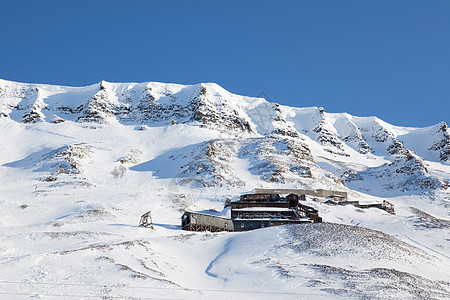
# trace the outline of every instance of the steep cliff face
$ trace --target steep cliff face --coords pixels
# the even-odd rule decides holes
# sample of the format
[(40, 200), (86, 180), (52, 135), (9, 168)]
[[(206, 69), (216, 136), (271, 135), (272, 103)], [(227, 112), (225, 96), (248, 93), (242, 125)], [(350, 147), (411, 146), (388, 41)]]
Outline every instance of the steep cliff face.
[(433, 141), (433, 142), (428, 149), (429, 150), (435, 151), (439, 152), (439, 158), (441, 161), (449, 163), (450, 161), (450, 131), (448, 127), (448, 123), (444, 122), (443, 124), (440, 124), (439, 128), (436, 132), (437, 137), (438, 137), (437, 141)]
[(105, 122), (110, 117), (118, 114), (121, 109), (121, 105), (114, 105), (112, 98), (111, 91), (108, 91), (106, 84), (103, 82), (101, 82), (99, 91), (94, 95), (84, 104), (82, 109), (81, 114), (77, 119), (81, 122), (92, 122), (101, 123)]
[(356, 125), (351, 116), (347, 114), (335, 114), (334, 121), (334, 125), (337, 130), (338, 135), (340, 136), (344, 143), (345, 143), (350, 147), (362, 154), (369, 154), (373, 151), (369, 144), (366, 141), (362, 133), (360, 128)]
[(193, 99), (196, 104), (195, 110), (192, 119), (193, 121), (197, 121), (203, 126), (208, 126), (216, 129), (237, 132), (245, 132), (249, 133), (253, 131), (248, 120), (240, 107), (237, 104), (239, 103), (234, 103), (224, 95), (218, 92), (217, 90), (203, 86), (198, 96)]

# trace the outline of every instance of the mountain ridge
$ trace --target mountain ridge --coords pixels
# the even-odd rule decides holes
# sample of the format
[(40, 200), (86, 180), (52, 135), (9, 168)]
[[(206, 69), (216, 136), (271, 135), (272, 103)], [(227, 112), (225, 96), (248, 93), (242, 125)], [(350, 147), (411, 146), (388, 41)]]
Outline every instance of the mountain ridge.
[[(351, 182), (367, 177), (372, 179), (391, 172), (382, 168), (383, 162), (393, 168), (393, 174), (404, 173), (411, 177), (397, 187), (401, 189), (448, 189), (447, 178), (437, 178), (429, 173), (425, 165), (424, 159), (450, 166), (450, 131), (446, 122), (423, 128), (393, 126), (375, 117), (356, 117), (346, 113), (328, 113), (319, 107), (298, 108), (268, 102), (264, 99), (233, 94), (213, 83), (203, 83), (192, 85), (166, 84), (154, 82), (136, 83), (110, 83), (105, 81), (85, 87), (67, 87), (52, 85), (19, 83), (2, 80), (0, 84), (1, 118), (27, 124), (46, 122), (58, 124), (68, 121), (84, 124), (108, 124), (114, 121), (126, 126), (134, 126), (141, 131), (156, 126), (173, 126), (181, 124), (212, 130), (218, 134), (219, 140), (207, 142), (208, 152), (196, 147), (197, 153), (192, 153), (193, 161), (187, 163), (178, 174), (185, 177), (191, 173), (196, 180), (182, 180), (186, 182), (201, 182), (205, 185), (212, 184), (198, 179), (205, 172), (199, 170), (210, 164), (209, 171), (216, 184), (223, 184), (223, 172), (233, 176), (235, 170), (223, 163), (226, 154), (233, 160), (245, 160), (240, 147), (245, 147), (243, 142), (235, 143), (229, 138), (247, 139), (247, 147), (258, 149), (252, 158), (255, 164), (247, 171), (255, 173), (256, 169), (267, 174), (261, 177), (268, 183), (298, 182), (303, 188), (308, 178), (316, 178), (314, 174), (322, 174), (330, 186), (341, 185), (345, 188), (344, 180)], [(243, 187), (242, 179), (230, 177), (226, 182)], [(362, 167), (346, 169), (342, 166), (356, 160)], [(211, 152), (211, 147), (220, 146), (218, 152), (232, 151), (227, 154)], [(325, 159), (318, 169), (315, 158)], [(261, 142), (254, 142), (256, 138), (262, 138)], [(348, 163), (336, 163), (343, 160)], [(338, 165), (340, 170), (335, 172)]]

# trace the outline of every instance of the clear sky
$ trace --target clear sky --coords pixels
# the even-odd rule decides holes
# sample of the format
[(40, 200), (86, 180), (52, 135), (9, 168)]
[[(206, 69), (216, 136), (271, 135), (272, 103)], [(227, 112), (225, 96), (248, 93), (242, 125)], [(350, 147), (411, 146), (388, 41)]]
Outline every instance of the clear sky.
[(84, 1), (13, 0), (0, 2), (0, 78), (15, 81), (77, 86), (93, 84), (103, 80), (117, 82), (132, 82), (155, 81), (188, 84), (203, 82), (215, 82), (231, 92), (254, 97), (263, 91), (272, 101), (293, 106), (323, 106), (327, 112), (346, 112), (359, 116), (375, 115), (392, 124), (407, 126), (427, 126), (443, 121), (450, 121), (450, 0), (374, 0), (248, 1), (190, 1), (98, 0)]

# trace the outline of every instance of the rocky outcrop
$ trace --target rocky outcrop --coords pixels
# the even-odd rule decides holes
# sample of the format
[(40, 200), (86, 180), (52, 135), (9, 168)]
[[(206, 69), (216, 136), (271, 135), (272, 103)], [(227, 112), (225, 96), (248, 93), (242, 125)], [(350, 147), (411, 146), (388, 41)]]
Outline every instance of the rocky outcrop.
[(151, 87), (148, 87), (141, 92), (140, 99), (137, 105), (136, 109), (132, 108), (135, 113), (130, 115), (135, 117), (135, 119), (142, 123), (168, 122), (172, 121), (177, 122), (184, 122), (191, 117), (195, 106), (194, 101), (189, 101), (185, 107), (177, 102), (173, 94), (169, 92), (165, 92), (164, 96), (170, 99), (167, 103), (161, 103), (156, 100), (157, 95), (154, 94)]
[(365, 139), (359, 127), (351, 120), (351, 116), (346, 114), (342, 114), (344, 116), (336, 118), (335, 123), (334, 121), (334, 126), (337, 130), (341, 140), (345, 142), (349, 146), (357, 151), (362, 154), (367, 154), (372, 152), (372, 149)]
[(359, 153), (363, 154), (367, 154), (372, 152), (372, 149), (364, 139), (360, 130), (359, 131), (358, 127), (354, 134), (349, 135), (342, 138), (346, 143), (351, 143), (356, 144), (356, 147)]
[(203, 87), (200, 92), (192, 101), (197, 104), (192, 120), (199, 122), (202, 126), (206, 126), (221, 130), (236, 132), (253, 132), (249, 122), (245, 117), (240, 115), (237, 110), (233, 108), (231, 103), (225, 98), (220, 96), (219, 100), (211, 101), (209, 93), (206, 87)]
[[(319, 124), (315, 127), (312, 131), (318, 134), (317, 140), (323, 145), (326, 146), (331, 146), (341, 150), (343, 149), (343, 145), (339, 138), (335, 133), (331, 131), (326, 121), (323, 108), (319, 108), (320, 120)], [(337, 154), (343, 153), (341, 152), (337, 152)]]
[(17, 109), (17, 106), (20, 101), (28, 96), (28, 94), (32, 93), (30, 88), (28, 88), (21, 86), (14, 86), (9, 84), (0, 85), (0, 100), (2, 100), (0, 108), (0, 117), (9, 117), (12, 110), (15, 108)]
[[(314, 161), (308, 148), (304, 145), (298, 145), (294, 146), (293, 143), (286, 139), (271, 137), (273, 138), (263, 138), (251, 139), (240, 149), (240, 156), (251, 160), (250, 173), (257, 175), (263, 180), (267, 182), (278, 182), (285, 183), (293, 177), (305, 177), (310, 178), (312, 177), (310, 169), (305, 162), (309, 161), (312, 162)], [(290, 152), (289, 145), (291, 149), (295, 149), (295, 153)]]
[(429, 174), (422, 158), (407, 150), (406, 155), (400, 154), (395, 156), (395, 160), (391, 163), (377, 167), (371, 168), (361, 172), (349, 172), (344, 174), (343, 179), (348, 183), (358, 181), (367, 181), (367, 184), (377, 187), (381, 186), (388, 190), (412, 191), (413, 190), (426, 190), (445, 189), (448, 187), (448, 183)]
[(68, 145), (57, 149), (51, 152), (44, 156), (43, 160), (41, 160), (41, 169), (45, 165), (48, 171), (52, 172), (54, 177), (60, 174), (79, 174), (83, 173), (83, 170), (81, 161), (90, 158), (90, 154), (92, 153), (92, 147), (85, 144), (74, 144), (72, 145)]
[[(386, 151), (386, 154), (395, 155), (399, 155), (408, 156), (409, 152), (404, 146), (402, 142), (397, 139), (395, 135), (391, 132), (384, 126), (380, 122), (379, 120), (374, 120), (371, 126), (361, 128), (361, 135), (364, 131), (364, 134), (370, 136), (373, 140), (373, 142), (381, 144)], [(377, 154), (381, 154), (383, 153), (375, 153)]]
[[(214, 140), (209, 142), (204, 143), (200, 146), (196, 148), (186, 156), (192, 158), (189, 163), (185, 164), (181, 168), (179, 184), (198, 187), (210, 187), (214, 186), (229, 187), (240, 187), (245, 185), (245, 182), (236, 177), (230, 165), (230, 161), (237, 155), (234, 146), (235, 142), (231, 140)], [(178, 159), (179, 157), (173, 158)]]
[(271, 183), (294, 184), (298, 186), (310, 186), (313, 182), (317, 183), (321, 182), (329, 186), (342, 184), (338, 178), (330, 173), (318, 168), (307, 145), (296, 139), (272, 136), (264, 138), (248, 139), (240, 150), (239, 156), (250, 161), (251, 165), (249, 171), (253, 174), (258, 176), (265, 182)]
[(276, 116), (273, 120), (272, 122), (273, 130), (271, 133), (273, 135), (279, 135), (284, 137), (299, 138), (300, 138), (300, 134), (299, 133), (292, 124), (288, 123), (282, 112), (279, 104), (274, 103), (273, 106), (273, 111), (275, 112)]
[(104, 82), (100, 82), (100, 89), (83, 107), (81, 112), (81, 116), (78, 117), (78, 121), (82, 122), (86, 122), (105, 123), (108, 117), (115, 115), (118, 111), (116, 106), (111, 102), (110, 97), (110, 93), (107, 89)]
[(46, 105), (40, 96), (40, 91), (38, 87), (32, 87), (26, 88), (20, 87), (14, 88), (10, 86), (0, 87), (0, 99), (3, 98), (8, 100), (1, 103), (0, 117), (9, 117), (11, 112), (14, 110), (20, 112), (21, 118), (22, 123), (34, 123), (45, 120), (45, 116), (42, 112), (43, 109), (46, 109)]
[(439, 157), (441, 161), (446, 162), (450, 162), (450, 136), (449, 132), (448, 123), (444, 122), (441, 127), (440, 127), (436, 133), (439, 135), (442, 135), (442, 139), (432, 144), (428, 149), (429, 150), (439, 151)]

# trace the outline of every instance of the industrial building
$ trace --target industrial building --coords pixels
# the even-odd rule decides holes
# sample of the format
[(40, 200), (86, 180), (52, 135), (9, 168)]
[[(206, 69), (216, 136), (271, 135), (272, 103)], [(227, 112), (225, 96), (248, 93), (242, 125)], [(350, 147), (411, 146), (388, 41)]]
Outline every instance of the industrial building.
[(244, 231), (266, 227), (290, 224), (320, 222), (323, 220), (319, 217), (317, 209), (299, 203), (299, 200), (305, 200), (305, 195), (290, 194), (283, 198), (279, 194), (265, 193), (263, 194), (249, 194), (241, 195), (240, 200), (228, 203), (231, 208), (231, 218), (228, 218), (189, 211), (185, 212), (182, 217), (182, 229), (193, 231), (209, 231), (213, 232), (222, 231)]

